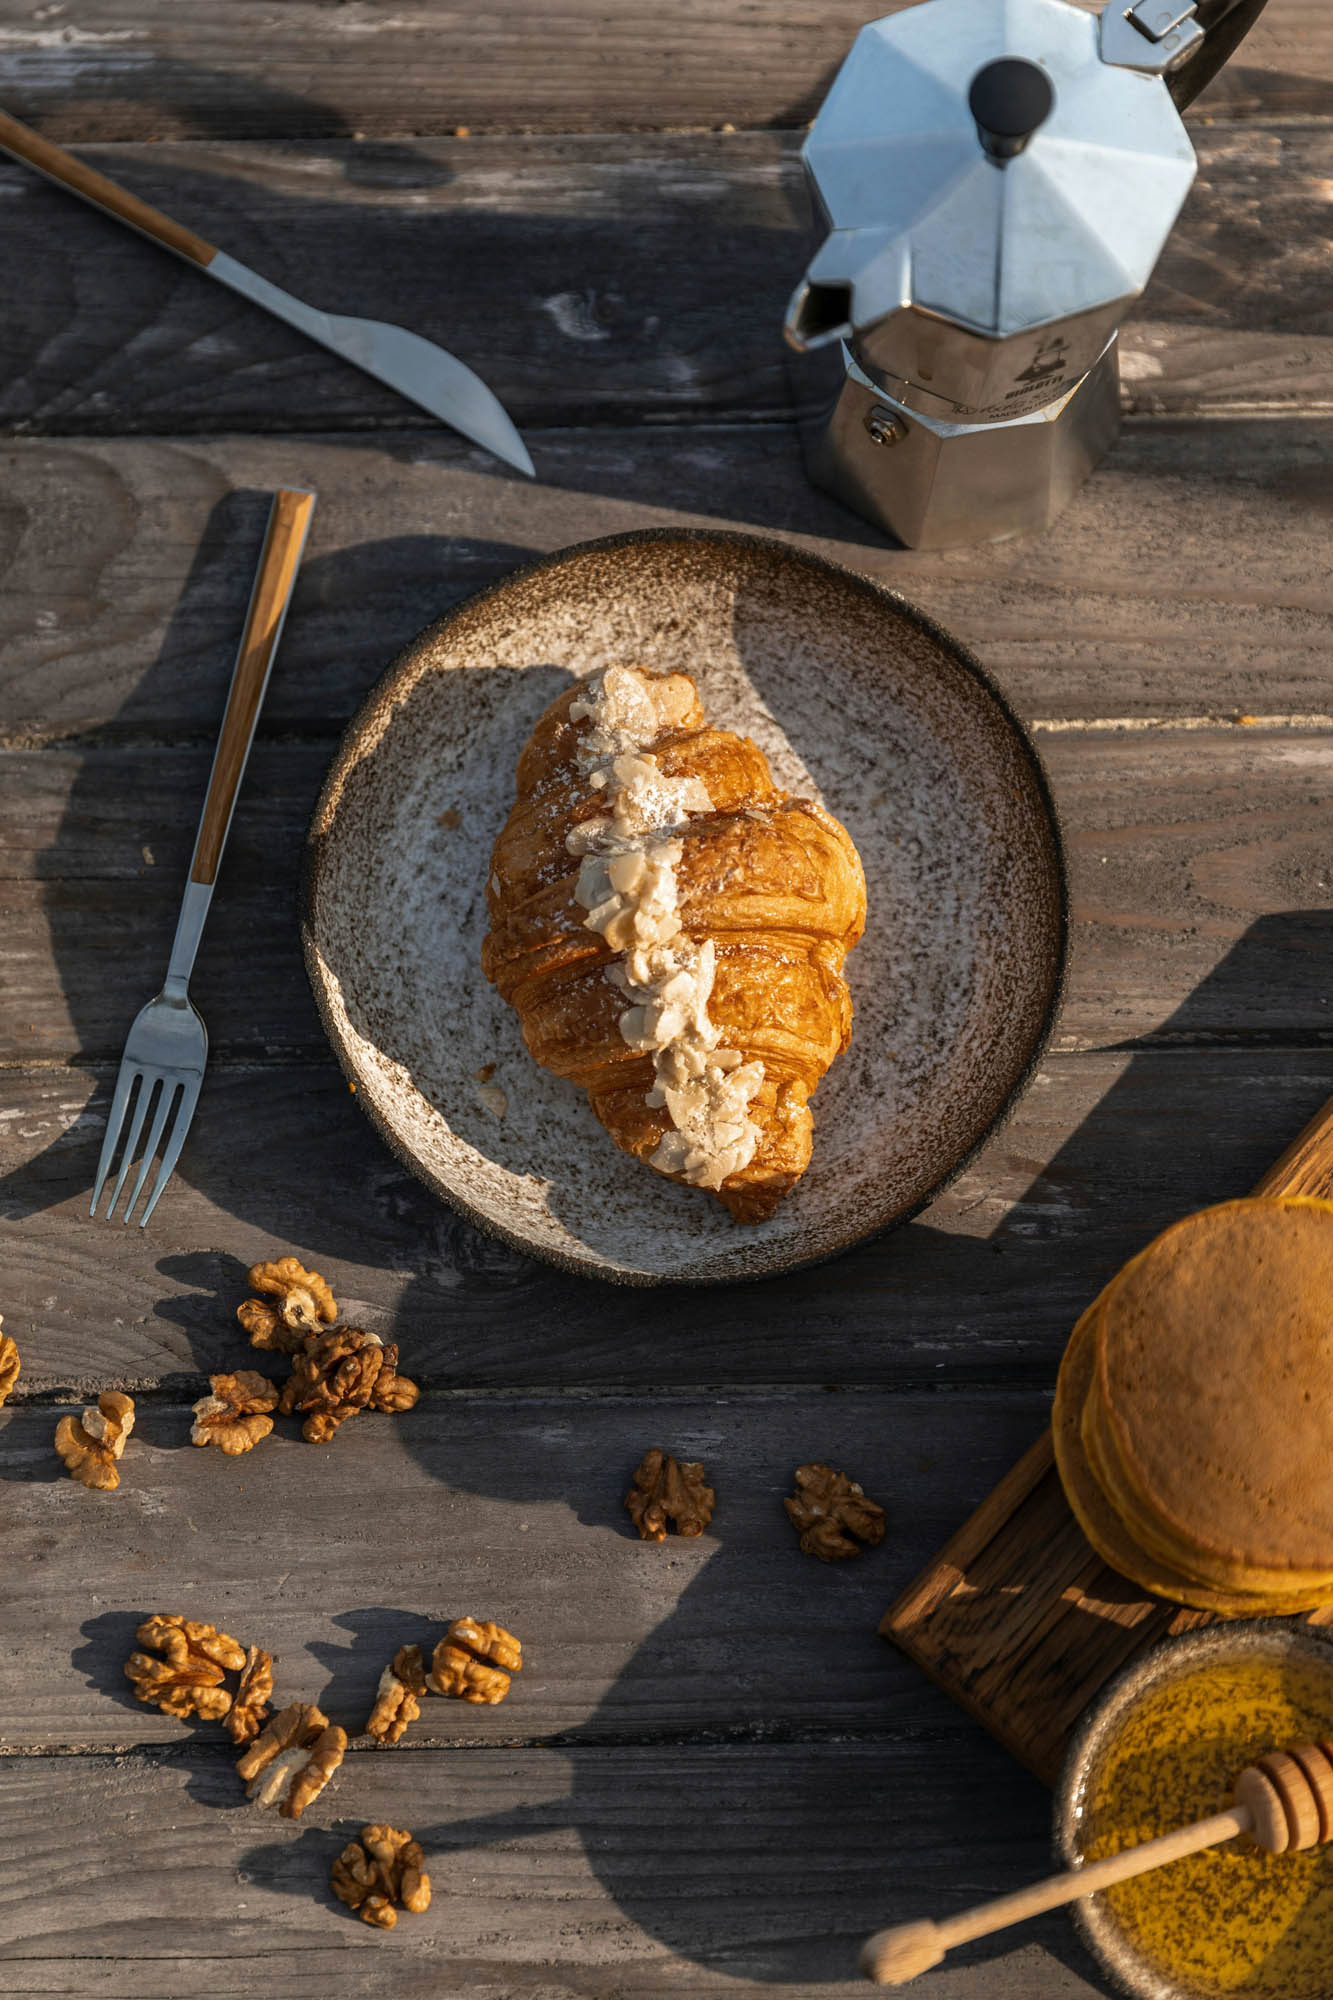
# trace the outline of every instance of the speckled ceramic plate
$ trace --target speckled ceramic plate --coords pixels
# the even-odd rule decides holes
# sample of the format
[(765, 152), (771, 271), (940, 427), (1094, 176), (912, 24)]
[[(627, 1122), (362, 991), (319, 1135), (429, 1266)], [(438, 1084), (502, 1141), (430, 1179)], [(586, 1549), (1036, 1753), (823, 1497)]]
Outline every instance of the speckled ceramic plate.
[[(1220, 1808), (1231, 1780), (1255, 1757), (1290, 1742), (1333, 1735), (1333, 1633), (1288, 1619), (1225, 1622), (1162, 1644), (1134, 1661), (1110, 1684), (1086, 1716), (1069, 1748), (1056, 1796), (1053, 1844), (1063, 1867), (1080, 1863), (1103, 1801), (1120, 1794), (1108, 1773), (1122, 1769), (1151, 1797), (1144, 1828), (1162, 1832)], [(1237, 1867), (1237, 1842), (1217, 1851), (1211, 1871), (1200, 1867), (1203, 1856), (1176, 1865), (1171, 1913), (1182, 1962), (1172, 1963), (1170, 1946), (1155, 1951), (1116, 1907), (1119, 1890), (1091, 1895), (1070, 1906), (1076, 1927), (1119, 1991), (1139, 2000), (1333, 2000), (1333, 1948), (1327, 1944), (1333, 1901), (1333, 1849), (1288, 1856), (1259, 1856)], [(1193, 1690), (1200, 1676), (1227, 1676), (1228, 1702), (1238, 1704), (1234, 1745), (1221, 1740)], [(1180, 1800), (1168, 1796), (1170, 1729), (1155, 1706), (1172, 1697), (1196, 1795)], [(1182, 1970), (1199, 1953), (1200, 1941), (1228, 1956), (1224, 1972)], [(1245, 1678), (1250, 1663), (1266, 1666), (1279, 1691), (1257, 1695)], [(1134, 1733), (1135, 1720), (1152, 1747), (1141, 1756)]]
[[(482, 1227), (565, 1268), (626, 1283), (713, 1282), (762, 1276), (831, 1255), (919, 1209), (967, 1159), (1013, 1103), (1046, 1042), (1059, 998), (1067, 914), (1060, 845), (1044, 775), (1030, 741), (983, 670), (939, 628), (894, 593), (773, 541), (731, 534), (647, 532), (574, 547), (522, 570), (457, 606), (400, 655), (350, 724), (314, 814), (308, 848), (302, 925), (308, 969), (329, 1036), (368, 1116), (410, 1169)], [(569, 682), (617, 660), (694, 673), (711, 720), (749, 735), (765, 750), (779, 784), (820, 796), (856, 839), (869, 883), (867, 932), (847, 963), (855, 1010), (852, 1044), (815, 1093), (815, 1157), (803, 1181), (767, 1223), (738, 1226), (709, 1195), (670, 1184), (616, 1150), (577, 1090), (540, 1069), (525, 1052), (517, 1020), (479, 971), (490, 850), (513, 799), (516, 759), (539, 713)]]

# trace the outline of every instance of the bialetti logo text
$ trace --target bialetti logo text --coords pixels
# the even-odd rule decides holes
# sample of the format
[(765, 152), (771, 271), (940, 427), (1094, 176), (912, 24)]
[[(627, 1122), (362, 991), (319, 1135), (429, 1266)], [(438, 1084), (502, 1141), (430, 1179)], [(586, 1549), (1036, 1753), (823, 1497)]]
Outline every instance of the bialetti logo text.
[(1063, 336), (1057, 335), (1039, 346), (1027, 368), (1013, 379), (1022, 386), (1008, 393), (1013, 397), (1030, 394), (1033, 389), (1053, 383), (1065, 373), (1067, 361), (1067, 343)]

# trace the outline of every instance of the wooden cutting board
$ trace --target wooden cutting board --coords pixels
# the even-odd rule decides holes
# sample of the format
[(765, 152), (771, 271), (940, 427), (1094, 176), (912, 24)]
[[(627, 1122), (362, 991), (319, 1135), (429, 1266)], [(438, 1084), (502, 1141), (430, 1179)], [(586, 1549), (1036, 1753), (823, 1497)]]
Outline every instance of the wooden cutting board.
[[(1084, 1709), (1127, 1661), (1159, 1640), (1215, 1621), (1213, 1615), (1164, 1603), (1108, 1567), (1086, 1541), (1064, 1498), (1049, 1428), (892, 1606), (879, 1628), (1044, 1782), (1055, 1784), (1072, 1730)], [(1259, 1195), (1311, 1195), (1333, 1198), (1333, 1105), (1330, 1101), (1253, 1191)], [(1333, 1623), (1333, 1603), (1294, 1622)]]

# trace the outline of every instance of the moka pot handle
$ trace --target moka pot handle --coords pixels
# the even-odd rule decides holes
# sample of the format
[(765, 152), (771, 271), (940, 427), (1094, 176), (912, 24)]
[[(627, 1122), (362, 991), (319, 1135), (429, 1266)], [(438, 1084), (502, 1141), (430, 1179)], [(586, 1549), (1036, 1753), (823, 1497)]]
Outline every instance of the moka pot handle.
[(1263, 10), (1267, 0), (1198, 0), (1193, 20), (1204, 30), (1205, 38), (1192, 56), (1166, 77), (1167, 86), (1178, 109), (1183, 110), (1213, 78), (1230, 57)]

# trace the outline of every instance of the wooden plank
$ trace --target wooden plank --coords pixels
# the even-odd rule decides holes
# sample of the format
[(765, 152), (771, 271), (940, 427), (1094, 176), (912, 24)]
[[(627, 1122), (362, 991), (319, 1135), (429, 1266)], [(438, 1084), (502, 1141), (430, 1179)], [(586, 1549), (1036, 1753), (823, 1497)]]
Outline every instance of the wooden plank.
[[(115, 1493), (92, 1494), (67, 1479), (51, 1443), (61, 1408), (47, 1402), (8, 1407), (0, 1418), (0, 1475), (6, 1476), (7, 1652), (0, 1679), (5, 1749), (111, 1749), (189, 1742), (199, 1731), (136, 1702), (122, 1672), (140, 1620), (159, 1608), (206, 1619), (276, 1655), (282, 1700), (316, 1700), (355, 1736), (363, 1729), (381, 1671), (403, 1643), (434, 1643), (453, 1616), (493, 1617), (522, 1638), (526, 1662), (505, 1703), (488, 1709), (432, 1698), (409, 1733), (413, 1744), (814, 1737), (953, 1729), (952, 1707), (875, 1636), (882, 1605), (1001, 1470), (1045, 1412), (1041, 1393), (828, 1395), (817, 1388), (792, 1395), (550, 1397), (432, 1396), (402, 1417), (353, 1419), (327, 1449), (303, 1442), (292, 1419), (242, 1460), (188, 1445), (191, 1412), (183, 1400), (141, 1399)], [(797, 1465), (815, 1460), (847, 1470), (888, 1510), (889, 1532), (881, 1548), (834, 1567), (802, 1554), (780, 1503)], [(638, 1459), (654, 1443), (705, 1463), (719, 1502), (703, 1538), (641, 1544), (621, 1503)], [(236, 1326), (228, 1363), (262, 1365)]]
[(825, 1266), (758, 1285), (628, 1293), (554, 1271), (478, 1234), (441, 1206), (380, 1145), (332, 1068), (213, 1066), (180, 1166), (146, 1233), (88, 1222), (86, 1209), (113, 1073), (52, 1068), (6, 1072), (0, 1130), (4, 1215), (22, 1228), (8, 1261), (0, 1306), (25, 1358), (21, 1392), (148, 1386), (193, 1399), (208, 1373), (236, 1364), (234, 1312), (250, 1262), (293, 1251), (327, 1276), (349, 1318), (402, 1341), (405, 1371), (436, 1388), (814, 1383), (851, 1385), (1028, 1382), (1048, 1391), (1076, 1316), (1125, 1259), (1180, 1213), (1248, 1188), (1333, 1091), (1333, 1050), (1169, 1046), (1047, 1060), (1012, 1122), (922, 1218)]
[[(1213, 1617), (1156, 1597), (1112, 1568), (1089, 1543), (1068, 1502), (1049, 1429), (887, 1612), (880, 1628), (1045, 1782), (1055, 1784), (1079, 1717), (1126, 1662), (1167, 1636), (1213, 1622)], [(1333, 1187), (1333, 1142), (1328, 1114), (1317, 1116), (1252, 1189), (1262, 1195), (1328, 1195)], [(1292, 1623), (1333, 1624), (1332, 1602)]]
[[(5, 753), (8, 782), (0, 791), (0, 918), (5, 924), (7, 961), (0, 1047), (32, 1056), (63, 1056), (72, 1046), (115, 1061), (134, 1014), (159, 981), (169, 955), (210, 766), (211, 749), (148, 749)], [(296, 886), (308, 817), (329, 759), (329, 745), (263, 745), (251, 754), (216, 898), (195, 971), (194, 992), (209, 1026), (211, 1054), (256, 1057), (295, 1049), (309, 1055), (326, 1047), (300, 957)]]
[[(520, 424), (541, 429), (576, 423), (784, 417), (791, 401), (780, 329), (788, 298), (810, 250), (798, 135), (769, 132), (308, 144), (173, 144), (93, 149), (89, 159), (114, 178), (303, 298), (332, 309), (399, 321), (438, 341), (480, 370)], [(0, 329), (0, 425), (62, 435), (419, 428), (414, 406), (12, 161), (0, 166), (8, 254), (25, 273)], [(1122, 342), (1126, 407), (1142, 412), (1331, 408), (1330, 272), (1322, 247), (1333, 134), (1325, 123), (1195, 126), (1200, 177)]]
[(436, 432), (379, 440), (279, 439), (12, 441), (2, 449), (11, 528), (0, 541), (0, 741), (22, 744), (97, 729), (125, 739), (213, 740), (272, 489), (284, 483), (314, 487), (321, 500), (264, 716), (266, 731), (335, 732), (394, 653), (450, 603), (532, 555), (623, 530), (701, 526), (776, 534), (898, 587), (974, 646), (1027, 717), (1066, 718), (1326, 714), (1333, 614), (1324, 525), (1333, 421), (1131, 426), (1104, 465), (1048, 534), (926, 556), (890, 548), (808, 483), (789, 427), (574, 432), (538, 441), (542, 485), (495, 477), (480, 457)]
[[(119, 2000), (176, 2000), (188, 1990), (230, 1997), (273, 1993), (314, 2000), (391, 1992), (405, 2000), (653, 2000), (659, 1995), (822, 1993), (854, 2000), (856, 1950), (870, 1928), (1014, 1888), (1049, 1865), (1049, 1806), (1040, 1789), (979, 1734), (965, 1744), (905, 1743), (444, 1752), (351, 1753), (336, 1780), (297, 1825), (235, 1806), (237, 1783), (228, 1764), (203, 1755), (8, 1760), (0, 1772), (7, 1823), (27, 1827), (0, 1889), (0, 1955), (10, 1996), (96, 1991)], [(958, 1953), (931, 1981), (938, 2000), (1065, 2000), (1102, 1991), (1062, 1915)], [(430, 1910), (373, 1935), (327, 1894), (328, 1866), (342, 1845), (369, 1818), (409, 1827), (423, 1840), (434, 1881)]]
[[(1327, 975), (1333, 916), (1327, 857), (1333, 841), (1333, 731), (1231, 729), (1216, 731), (1045, 731), (1038, 738), (1064, 820), (1071, 867), (1075, 945), (1057, 1047), (1075, 1051), (1159, 1036), (1188, 1041), (1235, 1037), (1323, 1042), (1333, 1037), (1333, 988)], [(152, 746), (0, 752), (0, 910), (6, 927), (7, 973), (0, 999), (0, 1059), (115, 1060), (129, 1022), (169, 953), (211, 751)], [(321, 1055), (325, 1046), (300, 960), (295, 899), (306, 826), (331, 751), (326, 744), (268, 742), (255, 750), (241, 798), (220, 892), (201, 951), (195, 990), (217, 1056)]]
[[(811, 116), (866, 13), (848, 0), (810, 10), (787, 0), (757, 10), (740, 0), (688, 0), (666, 11), (643, 0), (623, 0), (611, 11), (591, 0), (512, 0), (486, 11), (445, 8), (433, 0), (402, 0), (387, 12), (363, 2), (330, 9), (315, 0), (287, 0), (278, 12), (244, 0), (211, 17), (158, 0), (80, 0), (74, 14), (34, 12), (6, 29), (7, 91), (15, 112), (61, 140), (216, 136), (308, 138), (313, 135), (447, 131), (457, 126), (555, 130), (802, 123)], [(1267, 12), (1198, 108), (1213, 115), (1327, 110), (1333, 93), (1333, 36), (1320, 0), (1271, 0)], [(895, 12), (905, 0), (884, 0), (883, 12)]]

